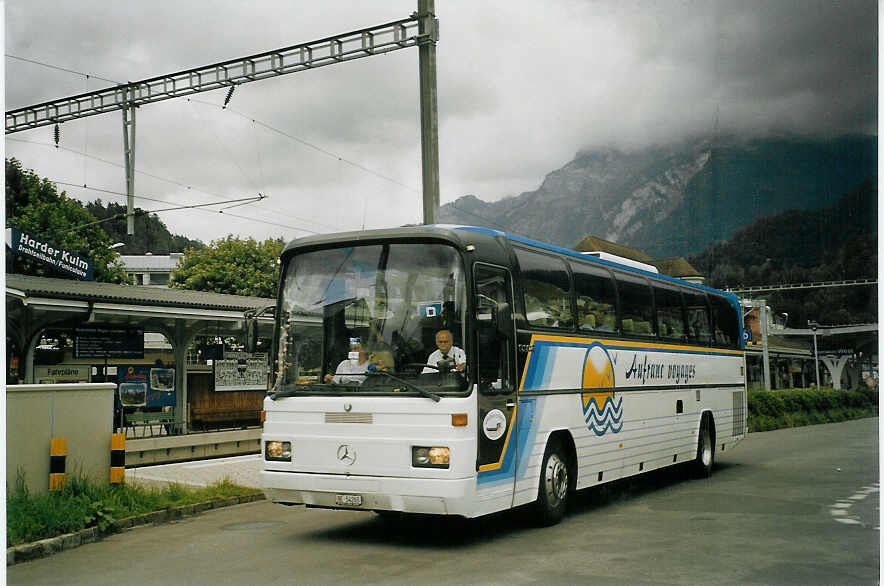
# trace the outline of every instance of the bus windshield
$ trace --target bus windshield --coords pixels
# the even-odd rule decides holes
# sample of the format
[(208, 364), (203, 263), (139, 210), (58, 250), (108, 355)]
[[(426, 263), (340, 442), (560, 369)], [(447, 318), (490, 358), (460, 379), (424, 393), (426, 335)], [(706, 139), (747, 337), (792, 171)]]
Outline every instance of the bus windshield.
[[(469, 388), (464, 349), (465, 333), (466, 287), (461, 258), (452, 246), (420, 242), (353, 246), (316, 250), (296, 254), (288, 261), (281, 290), (281, 306), (278, 318), (277, 360), (275, 392), (290, 395), (301, 393), (430, 393), (459, 392)], [(436, 360), (437, 338), (450, 341), (454, 348), (444, 360)]]

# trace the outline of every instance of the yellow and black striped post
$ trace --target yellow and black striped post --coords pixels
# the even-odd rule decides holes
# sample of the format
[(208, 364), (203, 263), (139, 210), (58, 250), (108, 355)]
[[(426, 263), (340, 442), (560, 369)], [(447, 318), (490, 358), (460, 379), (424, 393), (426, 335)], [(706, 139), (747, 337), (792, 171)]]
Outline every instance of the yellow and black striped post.
[(111, 484), (119, 484), (124, 482), (125, 478), (125, 433), (113, 433), (111, 440), (111, 450), (110, 481)]
[(60, 490), (64, 487), (65, 479), (66, 441), (65, 437), (53, 437), (50, 441), (50, 455), (49, 490)]

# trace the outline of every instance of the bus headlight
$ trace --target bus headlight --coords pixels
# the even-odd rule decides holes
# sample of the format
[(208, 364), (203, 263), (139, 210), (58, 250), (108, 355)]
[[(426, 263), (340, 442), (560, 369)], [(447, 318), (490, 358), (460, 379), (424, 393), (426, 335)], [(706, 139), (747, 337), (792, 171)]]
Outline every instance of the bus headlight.
[(267, 441), (265, 444), (265, 460), (276, 461), (291, 461), (292, 457), (291, 442), (287, 441)]
[(414, 467), (435, 468), (449, 468), (450, 458), (450, 451), (448, 447), (430, 447), (412, 446), (412, 464)]

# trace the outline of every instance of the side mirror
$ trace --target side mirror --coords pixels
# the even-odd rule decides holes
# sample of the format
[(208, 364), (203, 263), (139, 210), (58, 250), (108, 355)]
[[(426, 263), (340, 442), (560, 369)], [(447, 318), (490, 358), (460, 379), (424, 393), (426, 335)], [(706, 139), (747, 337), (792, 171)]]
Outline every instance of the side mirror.
[(245, 351), (251, 353), (255, 352), (257, 348), (258, 338), (258, 318), (267, 313), (275, 313), (276, 305), (269, 305), (257, 310), (249, 310), (244, 313), (244, 341)]
[(257, 350), (258, 334), (258, 327), (257, 318), (254, 314), (246, 317), (245, 320), (244, 331), (245, 337), (244, 341), (245, 351), (249, 353), (253, 353)]

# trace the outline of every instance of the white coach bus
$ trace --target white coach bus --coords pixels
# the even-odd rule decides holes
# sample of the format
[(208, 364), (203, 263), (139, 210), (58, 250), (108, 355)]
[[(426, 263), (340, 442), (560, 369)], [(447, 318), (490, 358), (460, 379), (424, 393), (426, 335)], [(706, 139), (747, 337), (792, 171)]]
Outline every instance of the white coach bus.
[[(740, 308), (732, 294), (493, 230), (463, 226), (422, 226), (308, 237), (293, 241), (284, 249), (276, 320), (271, 387), (264, 402), (262, 487), (269, 501), (318, 507), (475, 517), (531, 503), (544, 525), (560, 521), (572, 491), (687, 461), (701, 477), (710, 475), (716, 452), (728, 450), (746, 436), (746, 386)], [(446, 358), (436, 353), (449, 347)]]

